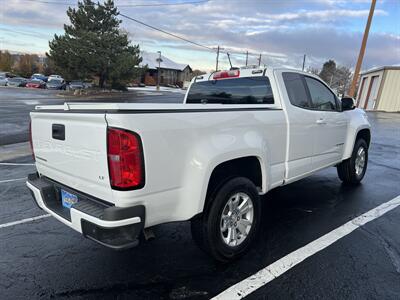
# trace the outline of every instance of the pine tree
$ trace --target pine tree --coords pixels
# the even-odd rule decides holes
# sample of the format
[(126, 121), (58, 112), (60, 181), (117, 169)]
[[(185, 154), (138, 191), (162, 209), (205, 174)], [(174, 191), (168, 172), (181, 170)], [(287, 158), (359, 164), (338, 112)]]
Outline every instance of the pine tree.
[(49, 42), (50, 51), (47, 55), (54, 62), (56, 69), (60, 71), (66, 79), (98, 78), (99, 85), (102, 89), (106, 83), (111, 83), (111, 86), (120, 86), (136, 76), (137, 70), (136, 66), (141, 62), (139, 47), (138, 45), (132, 46), (126, 33), (120, 30), (121, 21), (117, 17), (119, 13), (112, 0), (107, 0), (102, 4), (98, 3), (96, 4), (90, 0), (83, 0), (83, 2), (79, 1), (77, 9), (71, 7), (67, 10), (67, 14), (70, 20), (70, 25), (64, 25), (65, 35), (55, 35), (53, 40)]
[(332, 82), (332, 79), (336, 70), (336, 62), (333, 60), (327, 60), (323, 65), (321, 72), (319, 73), (319, 77), (329, 84)]

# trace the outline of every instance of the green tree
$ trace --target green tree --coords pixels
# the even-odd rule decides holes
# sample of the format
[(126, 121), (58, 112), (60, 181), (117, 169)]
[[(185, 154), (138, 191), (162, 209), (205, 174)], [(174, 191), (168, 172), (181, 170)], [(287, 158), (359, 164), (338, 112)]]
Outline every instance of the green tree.
[(0, 51), (0, 70), (5, 72), (9, 72), (12, 71), (13, 63), (14, 65), (14, 60), (11, 54), (6, 50), (5, 52)]
[(67, 14), (70, 20), (70, 25), (64, 25), (65, 35), (55, 35), (53, 40), (49, 42), (50, 51), (46, 54), (54, 63), (57, 70), (61, 72), (67, 79), (82, 78), (98, 78), (99, 86), (104, 87), (106, 82), (111, 84), (112, 87), (121, 86), (136, 76), (137, 68), (135, 68), (141, 61), (139, 47), (138, 45), (132, 46), (126, 33), (120, 29), (121, 20), (117, 18), (119, 13), (112, 0), (108, 0), (101, 4), (99, 2), (96, 4), (90, 0), (83, 0), (83, 2), (79, 1), (77, 9), (71, 7), (67, 10)]
[(336, 70), (336, 64), (334, 60), (328, 60), (328, 61), (324, 63), (321, 72), (319, 73), (319, 77), (327, 83), (330, 84)]

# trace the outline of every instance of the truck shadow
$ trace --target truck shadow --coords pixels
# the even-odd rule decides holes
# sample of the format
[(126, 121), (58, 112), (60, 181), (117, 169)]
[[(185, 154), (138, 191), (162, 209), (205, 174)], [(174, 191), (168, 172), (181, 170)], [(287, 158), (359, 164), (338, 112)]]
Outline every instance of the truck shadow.
[[(42, 223), (35, 231), (42, 240), (40, 245), (33, 244), (35, 256), (30, 262), (29, 272), (33, 273), (37, 288), (37, 297), (92, 298), (112, 299), (116, 298), (153, 299), (208, 299), (286, 255), (316, 239), (361, 214), (398, 195), (398, 188), (389, 189), (388, 186), (396, 186), (394, 182), (376, 180), (386, 171), (373, 166), (370, 171), (375, 176), (366, 176), (364, 183), (355, 187), (343, 186), (336, 175), (336, 171), (332, 168), (287, 186), (275, 189), (262, 198), (262, 218), (260, 234), (253, 248), (238, 261), (225, 265), (217, 263), (199, 249), (191, 238), (189, 222), (179, 222), (161, 225), (155, 228), (156, 239), (145, 242), (135, 248), (120, 252), (112, 251), (83, 238), (56, 221), (49, 220), (47, 232), (43, 233)], [(26, 245), (26, 241), (21, 237), (20, 243)]]
[[(139, 247), (121, 252), (114, 252), (96, 245), (83, 243), (91, 249), (91, 268), (98, 270), (88, 278), (79, 279), (81, 272), (77, 269), (77, 282), (87, 281), (91, 282), (90, 287), (81, 287), (74, 289), (54, 292), (54, 296), (62, 297), (91, 296), (100, 295), (104, 298), (120, 295), (138, 298), (195, 299), (208, 299), (237, 282), (249, 276), (282, 257), (341, 225), (356, 215), (366, 194), (364, 186), (348, 187), (343, 184), (329, 171), (306, 179), (285, 187), (275, 189), (263, 197), (263, 216), (259, 238), (250, 252), (238, 261), (227, 265), (217, 263), (196, 247), (190, 235), (190, 222), (180, 222), (163, 225), (155, 228), (156, 239), (142, 243)], [(103, 280), (106, 274), (107, 280)]]

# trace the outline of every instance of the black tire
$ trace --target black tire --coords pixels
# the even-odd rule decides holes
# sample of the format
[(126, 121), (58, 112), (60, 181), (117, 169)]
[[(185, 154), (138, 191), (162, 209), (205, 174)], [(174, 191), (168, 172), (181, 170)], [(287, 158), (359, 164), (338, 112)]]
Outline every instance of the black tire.
[[(356, 140), (352, 154), (350, 158), (344, 161), (337, 166), (337, 172), (339, 177), (344, 183), (348, 184), (355, 185), (359, 184), (364, 177), (367, 169), (368, 161), (368, 146), (365, 140), (361, 138)], [(365, 152), (365, 163), (363, 169), (361, 173), (357, 174), (356, 169), (356, 160), (358, 151), (363, 148)]]
[[(192, 237), (201, 249), (213, 257), (217, 261), (225, 263), (235, 260), (244, 254), (248, 251), (253, 241), (256, 239), (259, 227), (261, 212), (261, 206), (257, 188), (249, 179), (242, 177), (235, 177), (222, 184), (215, 192), (210, 195), (204, 212), (191, 221), (191, 225)], [(227, 203), (237, 193), (242, 193), (250, 197), (253, 207), (253, 220), (247, 235), (238, 245), (232, 246), (225, 243), (223, 239), (220, 227), (221, 217)]]

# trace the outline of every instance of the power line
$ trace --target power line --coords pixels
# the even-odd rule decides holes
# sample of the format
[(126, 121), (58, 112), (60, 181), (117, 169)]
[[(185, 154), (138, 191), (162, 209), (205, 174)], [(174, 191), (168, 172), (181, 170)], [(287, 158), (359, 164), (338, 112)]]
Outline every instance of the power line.
[[(144, 22), (121, 13), (119, 13), (119, 16), (123, 17), (137, 23), (154, 30), (158, 31), (175, 38), (208, 50), (214, 52), (216, 51), (216, 49), (199, 43), (188, 39), (178, 35), (145, 23)], [(202, 1), (181, 2), (177, 3), (168, 3), (146, 4), (139, 4), (125, 5), (127, 6), (134, 7), (157, 6), (183, 5), (192, 4), (196, 4), (208, 2), (211, 0), (204, 0)], [(249, 55), (254, 56), (259, 56), (261, 53), (251, 53), (247, 51), (245, 52), (225, 51), (221, 51), (221, 47), (219, 53), (224, 53), (230, 55), (246, 55), (246, 63)], [(36, 2), (43, 3), (54, 4), (69, 5), (73, 5), (71, 4), (63, 3), (59, 2), (38, 0), (22, 0), (25, 1)], [(93, 4), (94, 7), (100, 4)], [(120, 7), (123, 5), (118, 5), (115, 7)]]
[(152, 29), (163, 33), (173, 37), (184, 41), (192, 44), (212, 51), (215, 52), (215, 49), (212, 48), (190, 40), (180, 36), (173, 33), (168, 32), (164, 30), (151, 25), (145, 23), (139, 20), (133, 18), (121, 13), (119, 13), (119, 15), (125, 18), (135, 22)]
[[(211, 1), (209, 0), (201, 0), (199, 1), (190, 1), (186, 2), (170, 3), (158, 3), (138, 4), (124, 4), (116, 5), (116, 7), (152, 7), (173, 6), (185, 5), (196, 4), (200, 4), (205, 3)], [(21, 0), (24, 1), (48, 4), (54, 5), (71, 6), (76, 6), (79, 4), (75, 3), (62, 2), (56, 1), (36, 0)], [(93, 4), (85, 5), (83, 3), (83, 6), (97, 6), (97, 2)]]
[[(217, 50), (217, 62), (218, 60), (218, 55), (219, 53), (223, 53), (228, 54), (228, 51), (222, 51), (220, 47), (218, 45), (218, 48), (216, 49), (205, 45), (203, 45), (197, 42), (192, 41), (188, 39), (175, 34), (156, 27), (148, 24), (136, 19), (121, 13), (119, 13), (119, 15), (130, 20), (140, 24), (149, 28), (163, 33), (173, 37), (203, 48), (211, 51), (214, 52)], [(238, 55), (246, 55), (259, 56), (259, 53), (253, 53), (247, 52), (249, 51), (243, 53), (239, 52), (235, 52), (229, 51), (229, 54)]]
[(0, 32), (1, 31), (18, 34), (28, 36), (30, 36), (46, 40), (48, 40), (48, 38), (44, 36), (44, 34), (39, 32), (29, 31), (21, 31), (10, 29), (4, 28), (0, 28)]

